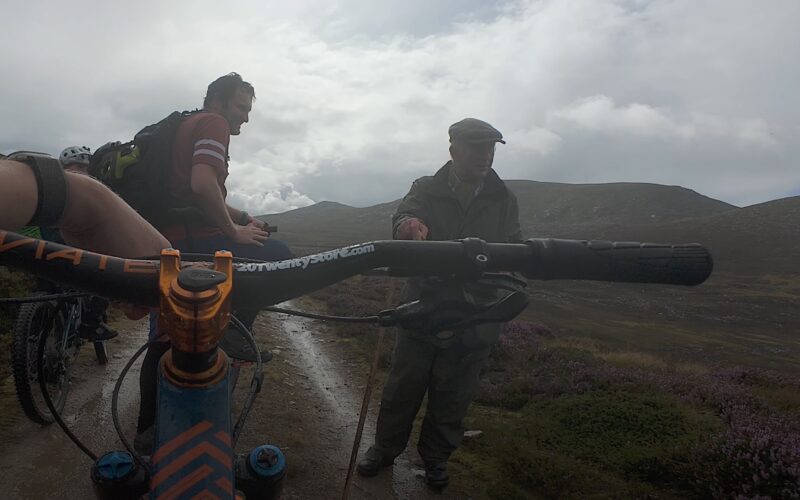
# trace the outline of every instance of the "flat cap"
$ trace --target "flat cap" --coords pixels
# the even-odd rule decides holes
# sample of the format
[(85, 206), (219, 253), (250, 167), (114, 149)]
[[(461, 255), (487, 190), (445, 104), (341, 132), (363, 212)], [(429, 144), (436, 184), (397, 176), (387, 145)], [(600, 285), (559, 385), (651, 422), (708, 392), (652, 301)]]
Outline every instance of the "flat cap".
[(496, 129), (488, 123), (478, 119), (472, 118), (467, 118), (455, 123), (449, 127), (448, 131), (451, 143), (456, 142), (469, 143), (499, 142), (505, 144), (502, 134)]

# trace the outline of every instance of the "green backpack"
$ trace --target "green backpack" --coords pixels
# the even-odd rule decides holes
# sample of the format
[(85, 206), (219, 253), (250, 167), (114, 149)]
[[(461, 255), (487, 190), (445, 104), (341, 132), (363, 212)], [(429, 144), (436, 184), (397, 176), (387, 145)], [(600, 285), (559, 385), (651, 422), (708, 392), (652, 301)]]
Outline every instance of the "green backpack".
[(147, 220), (157, 226), (164, 222), (164, 216), (172, 209), (181, 208), (169, 193), (168, 186), (171, 168), (173, 144), (178, 129), (183, 120), (199, 111), (176, 111), (160, 121), (145, 127), (137, 133), (131, 142), (109, 142), (98, 148), (92, 156), (89, 172), (108, 186)]

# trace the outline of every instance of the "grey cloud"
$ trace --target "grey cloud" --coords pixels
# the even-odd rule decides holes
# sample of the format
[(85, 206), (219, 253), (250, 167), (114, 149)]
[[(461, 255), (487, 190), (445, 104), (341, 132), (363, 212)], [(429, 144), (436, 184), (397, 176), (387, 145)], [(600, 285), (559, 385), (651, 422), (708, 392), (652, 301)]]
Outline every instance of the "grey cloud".
[(260, 215), (265, 214), (277, 213), (306, 206), (314, 202), (306, 196), (294, 190), (293, 185), (284, 185), (279, 188), (259, 193), (251, 194), (247, 194), (240, 192), (231, 192), (228, 198), (228, 202), (236, 206), (245, 207), (254, 214)]
[(647, 181), (682, 185), (739, 205), (800, 193), (796, 164), (800, 109), (800, 67), (794, 60), (800, 37), (795, 25), (800, 15), (800, 2), (776, 0), (767, 7), (744, 0), (678, 0), (667, 2), (628, 0), (409, 1), (369, 2), (362, 0), (287, 2), (249, 0), (226, 12), (209, 0), (188, 3), (143, 1), (126, 14), (126, 22), (103, 22), (117, 17), (117, 5), (89, 1), (49, 5), (46, 12), (30, 3), (15, 7), (15, 22), (6, 24), (0, 52), (8, 76), (0, 81), (0, 151), (27, 148), (56, 152), (70, 142), (96, 146), (108, 140), (122, 140), (173, 110), (199, 106), (208, 81), (234, 70), (255, 84), (258, 97), (250, 122), (231, 143), (231, 200), (252, 207), (278, 207), (329, 199), (362, 206), (402, 196), (413, 178), (433, 171), (447, 159), (447, 125), (468, 115), (485, 119), (501, 129), (510, 143), (498, 152), (496, 167), (502, 176), (569, 182)]

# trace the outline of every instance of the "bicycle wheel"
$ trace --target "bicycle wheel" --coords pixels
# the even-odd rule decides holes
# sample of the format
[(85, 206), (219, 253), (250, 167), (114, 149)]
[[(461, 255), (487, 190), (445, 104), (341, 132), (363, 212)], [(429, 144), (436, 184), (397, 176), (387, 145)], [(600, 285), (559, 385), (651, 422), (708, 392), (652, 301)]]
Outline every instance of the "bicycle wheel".
[(31, 420), (44, 426), (55, 421), (45, 402), (39, 386), (38, 377), (40, 365), (38, 357), (41, 343), (44, 343), (41, 369), (43, 369), (48, 392), (56, 410), (61, 412), (65, 405), (68, 389), (72, 358), (76, 351), (74, 332), (70, 341), (64, 343), (64, 336), (70, 334), (64, 329), (68, 327), (68, 316), (71, 306), (66, 311), (55, 302), (26, 303), (21, 306), (13, 328), (12, 351), (13, 374), (17, 396), (24, 413)]
[(107, 349), (105, 341), (93, 341), (94, 348), (98, 364), (102, 365), (106, 365), (108, 362), (108, 356)]

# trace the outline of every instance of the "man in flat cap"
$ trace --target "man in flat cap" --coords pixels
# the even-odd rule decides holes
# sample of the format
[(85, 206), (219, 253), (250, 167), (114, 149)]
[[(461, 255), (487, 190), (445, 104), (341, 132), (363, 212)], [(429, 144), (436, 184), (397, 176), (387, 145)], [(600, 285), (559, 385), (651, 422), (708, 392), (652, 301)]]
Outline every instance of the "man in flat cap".
[[(432, 334), (412, 330), (398, 329), (392, 365), (383, 393), (374, 442), (357, 466), (361, 476), (374, 476), (383, 468), (392, 465), (394, 460), (406, 447), (415, 417), (427, 392), (428, 402), (418, 444), (418, 451), (425, 464), (427, 485), (440, 489), (448, 484), (447, 462), (452, 452), (459, 446), (463, 436), (462, 422), (478, 384), (480, 372), (500, 331), (499, 324), (487, 324), (455, 331)], [(501, 133), (487, 122), (467, 117), (449, 127), (451, 159), (433, 175), (417, 179), (393, 216), (393, 235), (395, 239), (441, 241), (477, 237), (489, 242), (521, 242), (517, 200), (492, 168), (496, 144), (505, 142)], [(404, 302), (419, 298), (421, 279), (409, 279), (403, 293)], [(494, 294), (464, 288), (476, 300), (496, 298)]]

